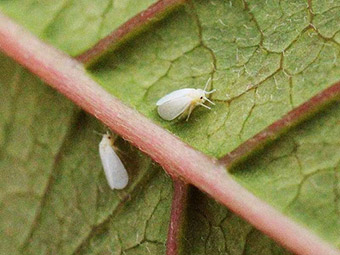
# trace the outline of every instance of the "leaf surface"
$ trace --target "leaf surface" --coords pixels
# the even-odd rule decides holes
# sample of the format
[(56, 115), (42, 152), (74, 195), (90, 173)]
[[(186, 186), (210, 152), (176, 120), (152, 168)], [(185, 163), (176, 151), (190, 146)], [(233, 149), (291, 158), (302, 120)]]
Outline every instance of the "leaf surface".
[[(111, 93), (202, 152), (220, 158), (296, 107), (340, 79), (339, 57), (339, 4), (335, 1), (270, 1), (210, 1), (196, 0), (189, 3), (112, 53), (108, 53), (103, 60), (88, 69), (89, 74)], [(2, 57), (1, 87), (3, 100), (1, 114), (1, 165), (2, 181), (0, 221), (7, 236), (5, 250), (31, 252), (45, 250), (94, 254), (108, 250), (136, 254), (163, 252), (169, 206), (170, 182), (147, 158), (121, 141), (123, 150), (127, 150), (126, 161), (130, 166), (134, 179), (126, 192), (110, 192), (107, 188), (97, 156), (97, 138), (92, 134), (92, 129), (104, 129), (99, 124), (56, 93), (42, 86), (41, 82), (13, 63)], [(284, 137), (236, 169), (233, 176), (243, 185), (293, 219), (309, 228), (339, 248), (339, 149), (337, 140), (339, 122), (338, 105), (334, 105), (309, 121), (299, 126)], [(86, 50), (133, 15), (149, 6), (153, 1), (116, 1), (110, 2), (54, 1), (48, 4), (34, 1), (2, 1), (0, 9), (45, 40), (72, 55), (76, 55)], [(255, 251), (265, 254), (282, 254), (286, 252), (228, 212), (223, 213), (229, 221), (222, 219), (215, 222), (200, 210), (190, 207), (193, 215), (188, 224), (195, 226), (196, 217), (205, 223), (197, 227), (202, 234), (201, 239), (188, 233), (190, 242), (184, 247), (194, 254), (212, 254), (227, 251), (231, 254), (251, 254)], [(196, 108), (189, 121), (164, 121), (157, 114), (155, 103), (159, 98), (174, 90), (187, 87), (202, 88), (209, 77), (213, 77), (211, 87), (218, 90), (211, 97), (217, 104), (209, 111), (203, 108)], [(237, 232), (234, 221), (241, 222), (243, 247), (232, 248), (236, 241), (229, 241)], [(217, 206), (207, 214), (217, 218), (222, 207)], [(122, 233), (119, 229), (131, 224), (135, 229)], [(139, 200), (150, 201), (150, 207)], [(59, 227), (51, 231), (50, 224)], [(131, 196), (131, 202), (123, 200)], [(23, 225), (25, 233), (19, 232)], [(139, 235), (133, 237), (125, 233)], [(46, 242), (54, 245), (46, 247)], [(198, 199), (194, 196), (192, 204)]]
[(108, 34), (130, 18), (145, 9), (150, 5), (156, 2), (156, 0), (144, 0), (140, 1), (126, 0), (122, 1), (108, 0), (99, 0), (91, 1), (83, 0), (79, 1), (67, 0), (50, 1), (32, 0), (27, 0), (23, 1), (17, 0), (12, 1), (2, 1), (0, 4), (0, 9), (10, 16), (14, 18), (21, 24), (48, 42), (72, 55), (77, 55), (93, 46), (97, 41), (108, 35)]
[(297, 127), (265, 150), (252, 158), (244, 164), (235, 169), (234, 177), (260, 197), (274, 205), (279, 209), (299, 222), (310, 227), (324, 238), (340, 247), (340, 206), (339, 197), (340, 155), (339, 151), (340, 123), (340, 106), (338, 102), (310, 120)]
[[(5, 57), (1, 56), (1, 116), (1, 128), (0, 181), (0, 232), (2, 236), (0, 240), (0, 254), (40, 254), (44, 253), (59, 254), (132, 254), (164, 254), (168, 227), (172, 194), (172, 186), (170, 178), (154, 162), (119, 137), (114, 144), (118, 147), (118, 152), (129, 172), (130, 180), (128, 187), (121, 191), (111, 191), (106, 181), (98, 153), (99, 136), (94, 131), (106, 132), (105, 127), (92, 117), (86, 114), (24, 69)], [(239, 244), (233, 231), (241, 231), (244, 239), (254, 228), (214, 201), (195, 190), (189, 203), (194, 206), (198, 201), (205, 199), (199, 209), (189, 208), (190, 216), (187, 221), (188, 226), (193, 226), (198, 231), (186, 231), (187, 240), (183, 245), (183, 254), (206, 254), (211, 250), (223, 252), (228, 251), (232, 254), (241, 254), (242, 249), (258, 249), (251, 244)], [(210, 231), (210, 224), (218, 224), (214, 218), (219, 218), (223, 229), (228, 237), (226, 242), (218, 232), (220, 239), (214, 240), (205, 234)], [(253, 238), (263, 240), (263, 246), (269, 251), (280, 248), (261, 233), (256, 231)], [(203, 217), (207, 217), (202, 225), (196, 225)], [(230, 217), (234, 220), (230, 222), (225, 217)]]

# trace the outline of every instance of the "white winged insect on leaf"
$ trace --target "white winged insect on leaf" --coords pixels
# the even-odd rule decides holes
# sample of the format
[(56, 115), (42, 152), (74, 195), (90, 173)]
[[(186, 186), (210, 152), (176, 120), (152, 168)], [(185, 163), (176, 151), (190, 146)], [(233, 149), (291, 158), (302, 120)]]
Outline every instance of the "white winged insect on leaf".
[(207, 94), (208, 95), (216, 91), (215, 89), (210, 91), (206, 91), (207, 86), (210, 82), (211, 78), (209, 78), (203, 90), (202, 89), (186, 88), (174, 91), (166, 95), (160, 99), (156, 102), (158, 114), (164, 119), (169, 121), (174, 119), (180, 116), (180, 117), (187, 116), (186, 120), (188, 120), (194, 108), (198, 105), (200, 105), (208, 109), (212, 109), (210, 107), (204, 104), (205, 100), (214, 105), (214, 103), (207, 98)]
[(122, 189), (126, 187), (129, 179), (127, 171), (122, 162), (116, 153), (113, 146), (113, 136), (108, 133), (103, 135), (102, 139), (99, 145), (99, 152), (102, 164), (105, 174), (108, 183), (111, 189)]

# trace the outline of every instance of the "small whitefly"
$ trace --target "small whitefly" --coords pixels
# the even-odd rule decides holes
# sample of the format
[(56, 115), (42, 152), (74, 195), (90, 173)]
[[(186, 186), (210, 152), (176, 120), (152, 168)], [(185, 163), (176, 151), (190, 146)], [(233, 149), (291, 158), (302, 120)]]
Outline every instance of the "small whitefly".
[(99, 145), (99, 152), (101, 160), (104, 170), (106, 178), (111, 189), (122, 189), (126, 187), (128, 183), (128, 175), (126, 170), (122, 162), (116, 153), (113, 148), (113, 140), (111, 134), (104, 134), (102, 139)]
[(174, 91), (166, 95), (157, 101), (156, 105), (157, 105), (158, 114), (164, 119), (169, 121), (174, 119), (180, 116), (187, 116), (186, 120), (188, 120), (194, 108), (198, 105), (200, 105), (208, 109), (212, 109), (203, 103), (206, 101), (214, 105), (214, 103), (207, 98), (206, 95), (210, 94), (216, 91), (215, 89), (211, 91), (205, 91), (211, 79), (209, 79), (206, 84), (204, 89), (187, 88)]

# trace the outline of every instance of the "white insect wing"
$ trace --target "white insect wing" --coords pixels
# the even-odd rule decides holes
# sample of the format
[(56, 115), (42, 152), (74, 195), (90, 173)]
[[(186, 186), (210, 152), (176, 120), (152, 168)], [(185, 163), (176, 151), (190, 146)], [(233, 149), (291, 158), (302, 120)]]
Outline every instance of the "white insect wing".
[(104, 135), (102, 140), (99, 145), (99, 150), (100, 156), (106, 177), (106, 178), (111, 189), (121, 189), (125, 188), (128, 183), (128, 175), (126, 170), (120, 159), (112, 147), (110, 143), (110, 140)]
[(192, 99), (191, 97), (187, 96), (182, 96), (180, 97), (171, 99), (165, 102), (158, 106), (158, 112), (161, 117), (166, 120), (172, 120), (179, 116), (181, 114), (190, 106)]
[(164, 103), (169, 101), (180, 97), (187, 96), (194, 92), (197, 89), (189, 88), (184, 88), (186, 89), (182, 89), (174, 91), (166, 95), (157, 101), (156, 105), (158, 106), (164, 104)]

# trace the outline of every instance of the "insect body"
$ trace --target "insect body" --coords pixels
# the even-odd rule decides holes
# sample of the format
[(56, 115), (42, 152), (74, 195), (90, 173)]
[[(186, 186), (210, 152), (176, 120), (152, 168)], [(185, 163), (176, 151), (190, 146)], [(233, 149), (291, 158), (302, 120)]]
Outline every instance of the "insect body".
[(102, 139), (99, 145), (99, 152), (102, 163), (106, 177), (106, 178), (111, 189), (121, 189), (125, 188), (128, 183), (128, 175), (126, 170), (120, 159), (117, 155), (113, 148), (113, 143), (112, 136), (108, 134), (104, 134)]
[(211, 91), (207, 92), (206, 89), (207, 86), (210, 81), (210, 78), (202, 91), (202, 89), (187, 88), (174, 91), (158, 100), (156, 104), (158, 107), (158, 112), (161, 117), (166, 120), (172, 120), (176, 118), (181, 115), (182, 116), (187, 116), (186, 120), (188, 120), (194, 108), (198, 105), (200, 105), (208, 109), (212, 109), (204, 104), (205, 100), (214, 105), (214, 103), (207, 98), (206, 95), (210, 94), (216, 91), (215, 89)]

